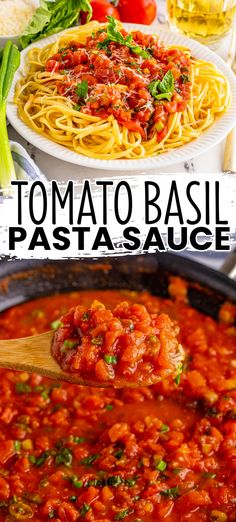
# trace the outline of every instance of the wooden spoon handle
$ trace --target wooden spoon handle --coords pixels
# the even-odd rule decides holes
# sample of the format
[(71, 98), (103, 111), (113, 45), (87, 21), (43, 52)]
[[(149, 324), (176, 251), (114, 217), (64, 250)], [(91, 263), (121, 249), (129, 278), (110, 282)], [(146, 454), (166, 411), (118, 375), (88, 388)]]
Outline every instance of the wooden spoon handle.
[(55, 378), (55, 372), (57, 375), (62, 371), (51, 355), (50, 350), (54, 332), (46, 332), (48, 333), (33, 337), (5, 340), (0, 340), (0, 367), (5, 368), (24, 371), (36, 372), (49, 377)]
[[(25, 371), (31, 373), (37, 373), (45, 377), (61, 381), (87, 386), (100, 387), (101, 383), (85, 381), (81, 376), (76, 373), (67, 373), (62, 370), (51, 354), (51, 346), (54, 334), (55, 332), (51, 331), (43, 334), (25, 338), (5, 340), (0, 340), (0, 368), (5, 368), (15, 370)], [(110, 384), (107, 385), (102, 387), (110, 387)]]

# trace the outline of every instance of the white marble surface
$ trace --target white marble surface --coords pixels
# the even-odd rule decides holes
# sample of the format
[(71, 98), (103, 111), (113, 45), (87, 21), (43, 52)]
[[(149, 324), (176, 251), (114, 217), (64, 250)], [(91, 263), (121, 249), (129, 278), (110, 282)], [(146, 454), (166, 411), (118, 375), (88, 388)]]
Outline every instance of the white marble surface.
[[(41, 170), (49, 180), (55, 179), (59, 181), (70, 179), (74, 180), (95, 178), (109, 176), (109, 172), (83, 167), (75, 166), (52, 157), (42, 152), (28, 143), (17, 134), (11, 127), (9, 130), (10, 138), (24, 145)], [(171, 166), (161, 170), (164, 173), (174, 173), (183, 172), (191, 174), (198, 173), (214, 173), (222, 171), (223, 156), (224, 148), (224, 142), (209, 150), (207, 154), (203, 154), (189, 161)], [(158, 0), (158, 23), (162, 25), (166, 25), (166, 17), (165, 0)], [(230, 40), (228, 37), (218, 49), (219, 54), (226, 60)], [(148, 174), (153, 174), (159, 171), (148, 171)], [(122, 172), (116, 172), (117, 176), (122, 175)], [(146, 174), (143, 171), (139, 173)], [(129, 174), (126, 171), (125, 176)]]

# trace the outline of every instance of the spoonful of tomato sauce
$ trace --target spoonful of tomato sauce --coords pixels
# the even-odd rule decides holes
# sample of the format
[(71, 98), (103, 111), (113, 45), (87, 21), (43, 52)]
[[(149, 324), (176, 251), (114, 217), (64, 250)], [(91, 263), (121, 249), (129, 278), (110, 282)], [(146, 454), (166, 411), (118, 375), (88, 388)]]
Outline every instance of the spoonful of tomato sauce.
[(165, 314), (149, 314), (145, 307), (140, 304), (121, 303), (112, 311), (98, 301), (94, 301), (90, 308), (80, 305), (74, 307), (59, 320), (57, 331), (21, 339), (0, 341), (0, 366), (8, 368), (24, 370), (36, 372), (52, 378), (84, 385), (119, 388), (124, 387), (150, 386), (168, 377), (176, 378), (181, 372), (184, 355), (184, 351), (178, 340), (179, 327)]

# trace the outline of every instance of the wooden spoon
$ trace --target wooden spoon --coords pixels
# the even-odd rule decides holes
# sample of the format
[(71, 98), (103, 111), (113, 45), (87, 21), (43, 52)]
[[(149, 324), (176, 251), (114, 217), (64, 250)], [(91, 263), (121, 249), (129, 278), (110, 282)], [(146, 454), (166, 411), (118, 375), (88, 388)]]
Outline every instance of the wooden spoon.
[(88, 386), (105, 387), (113, 386), (106, 383), (102, 383), (90, 381), (86, 381), (77, 374), (63, 372), (63, 371), (51, 354), (51, 347), (55, 331), (50, 331), (39, 335), (17, 339), (0, 340), (0, 368), (3, 368), (41, 374), (42, 376), (57, 380)]

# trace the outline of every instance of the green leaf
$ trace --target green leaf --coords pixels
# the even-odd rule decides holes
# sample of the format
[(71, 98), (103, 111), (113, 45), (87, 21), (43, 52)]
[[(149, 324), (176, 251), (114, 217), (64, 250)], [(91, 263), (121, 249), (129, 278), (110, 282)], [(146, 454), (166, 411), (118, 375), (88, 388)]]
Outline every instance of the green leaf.
[(60, 465), (61, 464), (67, 466), (71, 466), (73, 459), (73, 454), (69, 447), (63, 447), (60, 451), (56, 456), (55, 461), (56, 465)]
[(47, 459), (50, 455), (50, 452), (48, 451), (46, 451), (42, 453), (38, 459), (37, 457), (34, 463), (34, 464), (36, 467), (40, 467), (45, 463)]
[(79, 98), (83, 99), (87, 96), (88, 92), (88, 83), (87, 81), (83, 81), (80, 83), (78, 83), (75, 90), (77, 95), (79, 96)]
[(125, 38), (120, 32), (117, 27), (117, 22), (113, 16), (107, 16), (108, 21), (107, 32), (107, 37), (103, 41), (98, 43), (98, 48), (107, 50), (110, 43), (113, 42), (123, 45), (129, 48), (133, 53), (138, 55), (144, 58), (149, 58), (151, 57), (149, 53), (141, 47), (135, 44), (133, 41), (132, 35), (129, 35)]
[(21, 442), (17, 440), (15, 440), (14, 443), (14, 447), (17, 452), (20, 451), (21, 447)]
[(17, 382), (15, 385), (15, 387), (16, 393), (21, 394), (27, 393), (31, 393), (32, 390), (30, 385), (27, 384), (23, 382)]
[(161, 433), (165, 433), (169, 431), (169, 429), (168, 425), (164, 424), (162, 424), (161, 429), (160, 428)]
[(109, 354), (105, 355), (104, 356), (104, 360), (107, 364), (116, 365), (118, 361), (117, 357), (112, 355), (107, 355)]
[(183, 365), (181, 364), (179, 364), (177, 368), (177, 374), (174, 380), (176, 385), (179, 386), (180, 382), (181, 375), (183, 371)]
[(133, 510), (127, 509), (121, 511), (115, 515), (114, 520), (122, 520), (128, 516), (129, 515), (133, 513)]
[(174, 91), (174, 77), (171, 71), (169, 70), (165, 75), (162, 80), (155, 80), (151, 82), (148, 86), (148, 89), (152, 96), (157, 100), (166, 99), (170, 101), (173, 95)]
[(80, 444), (85, 442), (85, 438), (84, 437), (74, 436), (73, 437), (73, 442), (77, 444)]
[(112, 476), (107, 479), (107, 485), (113, 487), (117, 487), (122, 484), (123, 484), (124, 481), (122, 477), (118, 475), (114, 476)]
[(82, 517), (85, 516), (85, 515), (91, 508), (88, 504), (84, 503), (80, 511), (80, 514)]
[(91, 455), (81, 460), (81, 463), (82, 465), (91, 466), (93, 463), (99, 456), (98, 454), (94, 454), (92, 455)]
[(77, 341), (65, 340), (63, 344), (64, 347), (70, 349), (72, 349), (76, 347), (76, 345), (77, 347), (79, 343), (78, 339)]
[(60, 320), (56, 320), (52, 322), (50, 326), (53, 330), (55, 330), (59, 329), (62, 325), (61, 321)]
[(167, 464), (164, 460), (160, 460), (158, 464), (154, 467), (159, 471), (161, 472), (165, 471), (166, 467), (167, 469)]
[(161, 495), (162, 495), (171, 499), (175, 499), (179, 497), (180, 495), (179, 487), (178, 486), (176, 487), (170, 488), (166, 490), (162, 491), (161, 490)]
[(70, 27), (71, 27), (77, 23), (79, 16), (81, 12), (88, 12), (87, 21), (90, 20), (92, 13), (91, 5), (89, 0), (41, 0), (39, 8), (35, 12), (28, 25), (20, 38), (20, 42), (23, 49), (29, 45), (29, 44), (42, 38), (59, 32)]
[(184, 83), (188, 83), (190, 82), (190, 78), (189, 75), (185, 74), (182, 74), (180, 77), (180, 78), (182, 82), (182, 83), (186, 84)]

